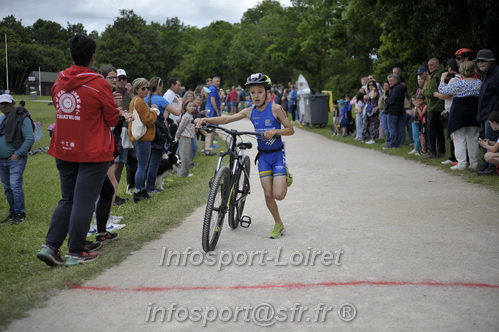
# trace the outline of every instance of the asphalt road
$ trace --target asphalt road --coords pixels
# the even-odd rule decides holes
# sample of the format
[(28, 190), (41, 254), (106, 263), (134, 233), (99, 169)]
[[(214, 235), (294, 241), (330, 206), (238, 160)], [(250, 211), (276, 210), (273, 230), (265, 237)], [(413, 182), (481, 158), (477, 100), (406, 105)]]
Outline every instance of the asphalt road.
[[(275, 241), (267, 237), (274, 224), (266, 209), (255, 166), (252, 170), (252, 193), (247, 202), (245, 213), (252, 217), (253, 223), (250, 228), (233, 230), (225, 226), (215, 254), (203, 257), (200, 237), (204, 207), (200, 207), (178, 227), (157, 240), (146, 245), (119, 265), (77, 288), (63, 291), (49, 300), (44, 307), (31, 310), (27, 318), (16, 321), (8, 327), (10, 331), (191, 331), (254, 331), (267, 324), (277, 331), (430, 331), (497, 331), (499, 326), (499, 249), (498, 194), (445, 173), (436, 168), (373, 151), (335, 142), (298, 128), (294, 136), (286, 138), (287, 158), (294, 180), (286, 199), (278, 204), (288, 233)], [(249, 121), (229, 126), (250, 129)]]

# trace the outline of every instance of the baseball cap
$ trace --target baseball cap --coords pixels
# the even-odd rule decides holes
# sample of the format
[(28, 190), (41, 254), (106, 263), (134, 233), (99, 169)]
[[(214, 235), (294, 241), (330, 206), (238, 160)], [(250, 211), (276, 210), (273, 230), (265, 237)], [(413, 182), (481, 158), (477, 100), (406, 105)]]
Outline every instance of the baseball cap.
[(127, 76), (126, 71), (122, 69), (117, 69), (117, 76)]
[(428, 71), (428, 69), (426, 67), (422, 66), (423, 67), (419, 67), (417, 70), (417, 75), (419, 75), (423, 74), (423, 73)]
[(212, 92), (211, 91), (209, 88), (205, 87), (203, 89), (204, 92), (208, 93)]
[(340, 99), (336, 102), (339, 102), (337, 103), (343, 106), (346, 104), (346, 101), (343, 99)]
[(14, 101), (13, 97), (9, 94), (3, 94), (1, 95), (0, 96), (0, 103), (13, 103)]
[(475, 60), (474, 61), (480, 60), (489, 61), (495, 61), (494, 55), (493, 54), (491, 50), (487, 49), (483, 49), (479, 51)]

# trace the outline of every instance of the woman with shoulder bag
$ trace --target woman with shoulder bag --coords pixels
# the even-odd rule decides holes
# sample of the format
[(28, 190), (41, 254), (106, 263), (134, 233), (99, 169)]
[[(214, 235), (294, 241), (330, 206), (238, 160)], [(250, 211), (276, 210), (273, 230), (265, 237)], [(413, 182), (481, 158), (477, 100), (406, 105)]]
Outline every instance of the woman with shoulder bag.
[(154, 139), (156, 134), (155, 124), (159, 111), (154, 103), (150, 109), (144, 100), (147, 97), (149, 89), (149, 81), (144, 78), (136, 78), (132, 84), (132, 91), (135, 95), (130, 104), (129, 110), (133, 112), (134, 116), (134, 120), (130, 124), (128, 129), (130, 141), (134, 144), (134, 148), (137, 159), (137, 170), (135, 174), (135, 181), (134, 202), (138, 203), (141, 200), (149, 198), (145, 186), (147, 167), (151, 153), (151, 143)]
[(149, 106), (156, 105), (159, 111), (155, 124), (155, 128), (156, 132), (155, 137), (151, 143), (151, 153), (146, 178), (146, 190), (148, 194), (157, 192), (154, 187), (158, 169), (165, 149), (165, 144), (167, 140), (172, 141), (170, 134), (165, 124), (164, 112), (166, 111), (178, 116), (181, 114), (182, 98), (177, 97), (177, 100), (179, 107), (178, 109), (174, 108), (163, 96), (163, 82), (161, 78), (157, 77), (152, 77), (149, 82), (149, 87), (150, 94), (145, 99), (145, 101)]

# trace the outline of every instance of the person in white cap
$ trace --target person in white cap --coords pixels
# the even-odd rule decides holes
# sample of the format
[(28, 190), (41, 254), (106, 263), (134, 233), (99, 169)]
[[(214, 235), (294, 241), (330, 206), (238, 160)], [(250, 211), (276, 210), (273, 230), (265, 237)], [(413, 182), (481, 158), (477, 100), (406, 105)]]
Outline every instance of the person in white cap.
[[(128, 135), (128, 123), (125, 122), (122, 129), (121, 139), (123, 148), (121, 154), (115, 159), (114, 164), (114, 170), (116, 179), (119, 185), (124, 165), (127, 164), (131, 149), (133, 151)], [(131, 97), (127, 91), (126, 86), (128, 82), (126, 71), (123, 69), (117, 69), (117, 75), (118, 79), (116, 88), (116, 92), (120, 93), (122, 97), (121, 104), (118, 106), (121, 106), (123, 112), (128, 112), (129, 106), (131, 101)], [(126, 199), (116, 196), (116, 205), (120, 205), (126, 202)], [(133, 155), (129, 158), (135, 158)]]
[(24, 191), (22, 186), (23, 182), (23, 175), (26, 165), (28, 152), (34, 142), (33, 123), (27, 110), (23, 106), (15, 107), (15, 102), (13, 98), (10, 94), (2, 94), (0, 97), (0, 110), (4, 115), (0, 116), (0, 175), (3, 184), (4, 190), (9, 206), (9, 214), (1, 223), (11, 222), (17, 224), (24, 221), (26, 217)]

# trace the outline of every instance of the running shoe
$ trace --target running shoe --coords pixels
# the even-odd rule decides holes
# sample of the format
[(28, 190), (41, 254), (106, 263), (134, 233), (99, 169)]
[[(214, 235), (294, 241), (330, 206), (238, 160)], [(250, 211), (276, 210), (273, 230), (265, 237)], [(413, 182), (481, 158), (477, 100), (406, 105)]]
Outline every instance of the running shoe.
[(103, 234), (105, 235), (96, 235), (96, 241), (104, 245), (110, 242), (117, 240), (119, 237), (118, 233), (113, 233), (105, 231), (107, 232)]
[(65, 260), (61, 257), (60, 252), (59, 250), (56, 250), (52, 248), (47, 245), (42, 245), (42, 246), (41, 250), (37, 253), (37, 258), (41, 260), (50, 266), (56, 266), (61, 265), (65, 263)]
[(13, 220), (12, 219), (12, 224), (17, 224), (25, 221), (26, 217), (26, 215), (22, 213), (18, 213), (20, 214), (15, 214)]
[(281, 237), (285, 232), (284, 226), (280, 224), (277, 223), (276, 222), (273, 230), (269, 235), (270, 238), (273, 239), (277, 239)]
[(291, 173), (289, 171), (287, 167), (286, 168), (286, 177), (287, 187), (290, 187), (292, 185), (293, 181), (293, 177)]
[(96, 251), (102, 247), (102, 243), (97, 241), (98, 242), (87, 241), (86, 239), (85, 244), (85, 251), (88, 252), (92, 252)]
[(99, 254), (100, 253), (94, 252), (85, 252), (85, 251), (79, 254), (72, 254), (70, 253), (66, 255), (65, 256), (66, 259), (65, 266), (72, 266), (91, 262), (98, 258)]
[(0, 221), (0, 225), (1, 224), (9, 222), (12, 222), (14, 219), (15, 215), (8, 215), (7, 218), (3, 219), (5, 220)]

